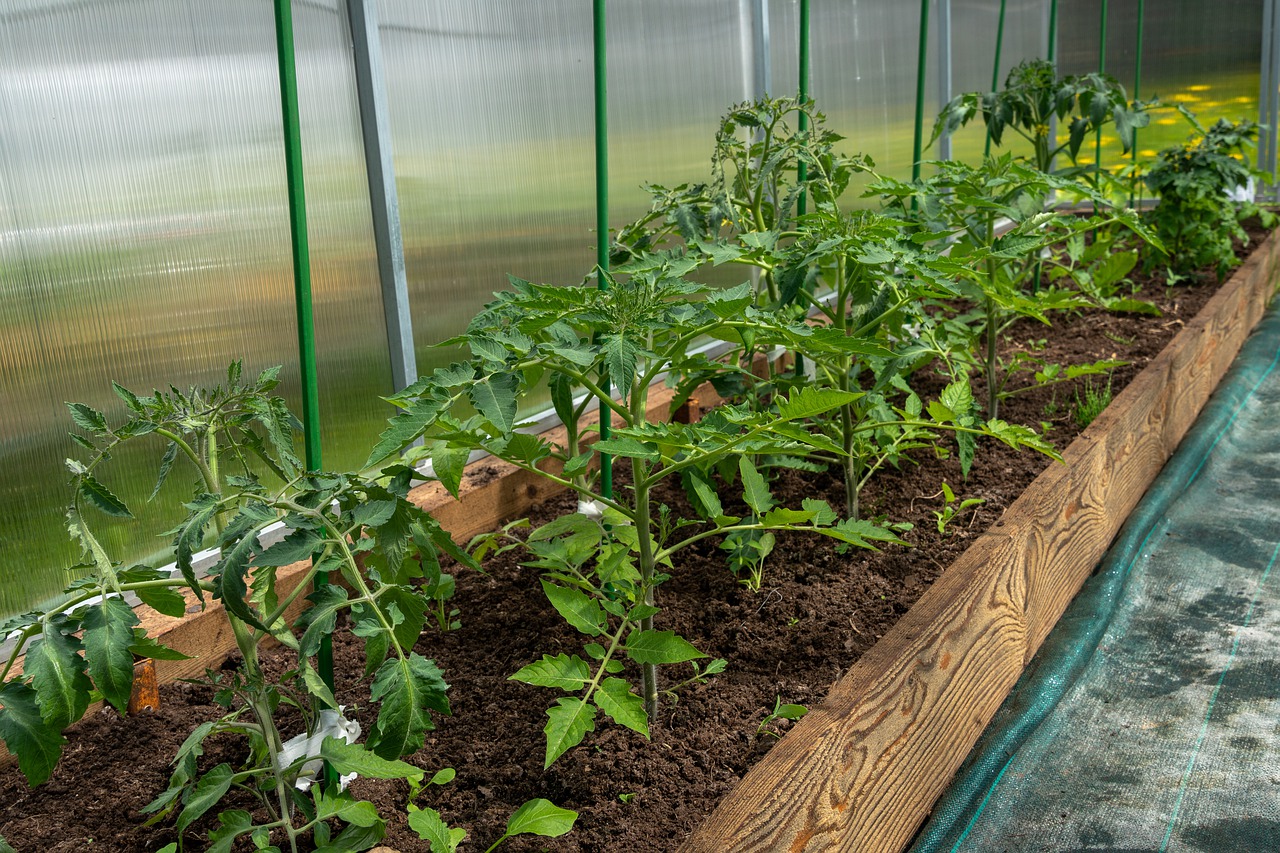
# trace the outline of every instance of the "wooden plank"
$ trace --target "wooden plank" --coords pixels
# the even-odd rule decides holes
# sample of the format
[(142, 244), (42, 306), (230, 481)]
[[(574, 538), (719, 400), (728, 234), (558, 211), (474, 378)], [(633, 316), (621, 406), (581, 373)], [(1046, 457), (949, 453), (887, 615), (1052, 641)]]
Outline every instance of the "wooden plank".
[(909, 841), (1053, 625), (1093, 569), (1123, 522), (1194, 420), (1257, 320), (1276, 285), (1280, 240), (1274, 235), (1064, 454), (1067, 464), (1049, 467), (983, 536), (957, 560), (885, 637), (852, 666), (821, 705), (811, 711), (745, 777), (681, 848), (684, 853), (724, 853), (728, 851), (900, 851)]

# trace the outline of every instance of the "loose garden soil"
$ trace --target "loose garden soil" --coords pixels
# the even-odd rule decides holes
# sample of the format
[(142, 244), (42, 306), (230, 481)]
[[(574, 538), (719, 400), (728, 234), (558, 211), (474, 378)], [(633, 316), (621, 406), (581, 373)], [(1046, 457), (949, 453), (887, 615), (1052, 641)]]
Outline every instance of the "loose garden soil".
[[(525, 800), (538, 796), (581, 813), (575, 831), (560, 839), (517, 838), (504, 851), (673, 851), (790, 724), (761, 725), (776, 700), (816, 707), (832, 683), (912, 605), (927, 586), (1052, 462), (1042, 455), (984, 441), (967, 480), (955, 458), (920, 457), (917, 464), (881, 473), (863, 494), (864, 513), (914, 524), (905, 537), (914, 547), (838, 553), (829, 539), (781, 535), (758, 593), (740, 586), (725, 567), (724, 555), (711, 540), (685, 552), (659, 594), (659, 627), (676, 630), (708, 655), (728, 660), (727, 672), (665, 699), (650, 740), (606, 722), (547, 771), (542, 769), (544, 712), (554, 693), (507, 680), (508, 675), (543, 654), (577, 653), (581, 640), (548, 605), (537, 584), (537, 571), (521, 567), (517, 551), (490, 560), (483, 575), (459, 573), (456, 599), (463, 626), (449, 633), (428, 628), (416, 648), (445, 669), (454, 716), (441, 719), (413, 761), (431, 773), (445, 766), (458, 770), (455, 782), (431, 789), (419, 800), (471, 834), (463, 849), (481, 850), (502, 834), (507, 817)], [(160, 710), (131, 719), (101, 709), (70, 730), (63, 760), (48, 784), (31, 791), (15, 767), (0, 771), (0, 834), (20, 853), (31, 851), (144, 851), (176, 840), (172, 825), (144, 828), (139, 810), (167, 786), (169, 760), (195, 724), (220, 714), (209, 686), (183, 683), (163, 686)], [(1056, 318), (1052, 328), (1025, 320), (1008, 329), (1005, 354), (1028, 347), (1050, 362), (1069, 364), (1109, 358), (1130, 362), (1112, 375), (1111, 388), (1118, 393), (1213, 295), (1214, 284), (1166, 287), (1162, 276), (1135, 276), (1142, 297), (1160, 306), (1162, 318), (1091, 311)], [(1064, 448), (1080, 430), (1072, 416), (1079, 383), (1025, 393), (1002, 402), (1002, 419), (1047, 427), (1054, 445)], [(373, 801), (390, 824), (386, 844), (404, 852), (430, 849), (405, 825), (405, 784), (357, 779), (354, 793)], [(339, 697), (368, 730), (374, 709), (358, 706), (368, 687), (354, 681), (363, 668), (363, 648), (341, 629), (334, 637)], [(781, 506), (798, 506), (803, 497), (821, 496), (837, 507), (844, 503), (839, 476), (788, 471), (772, 486)], [(938, 533), (933, 512), (943, 507), (940, 487), (945, 480), (959, 497), (985, 501)], [(211, 740), (205, 760), (212, 764), (242, 759), (240, 741)], [(535, 523), (575, 510), (574, 498), (564, 495), (537, 508)], [(187, 836), (188, 849), (202, 849), (212, 817), (205, 818)], [(267, 652), (268, 666), (280, 672), (291, 664), (285, 652)], [(684, 503), (677, 488), (660, 496), (678, 512)], [(664, 679), (683, 678), (688, 672), (669, 667)], [(1251, 228), (1254, 246), (1265, 232)]]

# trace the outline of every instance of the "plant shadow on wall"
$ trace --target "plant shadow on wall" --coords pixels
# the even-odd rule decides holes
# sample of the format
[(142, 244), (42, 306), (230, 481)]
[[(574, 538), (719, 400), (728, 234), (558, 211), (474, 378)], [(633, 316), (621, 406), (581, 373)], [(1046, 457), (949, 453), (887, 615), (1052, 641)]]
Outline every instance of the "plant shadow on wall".
[[(429, 785), (448, 783), (454, 772), (444, 767), (432, 775), (400, 758), (420, 751), (434, 715), (451, 712), (442, 670), (412, 650), (446, 583), (438, 568), (441, 551), (464, 565), (476, 566), (433, 519), (405, 499), (414, 471), (393, 465), (374, 481), (350, 474), (305, 472), (292, 449), (296, 420), (279, 397), (272, 396), (278, 368), (242, 383), (240, 363), (233, 363), (222, 386), (141, 396), (114, 386), (130, 417), (119, 427), (85, 404), (68, 404), (88, 461), (68, 460), (75, 496), (67, 515), (69, 531), (83, 548), (88, 575), (70, 587), (61, 605), (4, 621), (0, 634), (18, 637), (0, 673), (0, 735), (32, 785), (48, 779), (66, 741), (60, 732), (102, 699), (123, 713), (130, 697), (135, 656), (168, 659), (185, 657), (147, 636), (123, 595), (131, 593), (164, 615), (180, 618), (187, 610), (186, 588), (203, 606), (209, 598), (220, 601), (242, 661), (231, 673), (206, 672), (226, 715), (196, 727), (177, 753), (169, 788), (144, 809), (155, 823), (176, 813), (177, 850), (199, 820), (230, 796), (245, 807), (223, 809), (204, 840), (208, 850), (225, 851), (245, 836), (260, 850), (298, 850), (304, 841), (317, 849), (358, 851), (372, 847), (384, 836), (385, 824), (372, 803), (355, 799), (345, 785), (354, 776), (404, 780), (409, 787), (409, 824), (443, 850), (457, 845), (466, 831), (447, 827), (436, 812), (412, 804)], [(100, 471), (122, 443), (155, 439), (168, 443), (157, 477), (157, 490), (177, 464), (195, 469), (196, 484), (184, 517), (172, 532), (177, 557), (175, 573), (114, 563), (93, 533), (92, 513), (128, 518), (132, 514), (100, 478)], [(369, 701), (379, 706), (376, 722), (362, 744), (359, 725), (346, 719), (316, 667), (322, 640), (342, 612), (365, 645)], [(574, 814), (537, 799), (515, 812), (507, 836), (527, 832), (553, 836), (570, 830)], [(206, 739), (226, 733), (244, 738), (247, 755), (241, 764), (200, 765)], [(258, 652), (268, 639), (296, 651), (298, 664), (276, 681), (265, 676)], [(218, 549), (217, 563), (204, 578), (196, 574), (192, 558), (209, 536)], [(277, 570), (307, 560), (310, 567), (288, 592), (276, 587)], [(318, 585), (295, 621), (295, 604), (321, 572), (332, 572), (347, 585)], [(277, 724), (283, 714), (302, 721), (304, 733), (286, 741)], [(266, 548), (258, 537), (283, 524), (285, 536)], [(337, 778), (313, 785), (324, 764)]]

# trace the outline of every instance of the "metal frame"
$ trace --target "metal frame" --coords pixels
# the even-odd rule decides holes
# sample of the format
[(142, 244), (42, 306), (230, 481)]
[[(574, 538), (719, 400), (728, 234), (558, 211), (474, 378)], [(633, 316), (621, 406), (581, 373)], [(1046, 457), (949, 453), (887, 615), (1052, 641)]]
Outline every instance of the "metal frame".
[(347, 0), (346, 5), (353, 46), (353, 56), (373, 228), (377, 254), (393, 388), (398, 392), (418, 379), (407, 283), (407, 278), (395, 175), (385, 80), (378, 24), (376, 0)]
[[(951, 0), (937, 0), (936, 25), (936, 34), (938, 58), (937, 65), (937, 79), (939, 106), (945, 106), (952, 99), (953, 80)], [(938, 158), (949, 161), (952, 157), (952, 141), (949, 134), (942, 134), (938, 140)]]

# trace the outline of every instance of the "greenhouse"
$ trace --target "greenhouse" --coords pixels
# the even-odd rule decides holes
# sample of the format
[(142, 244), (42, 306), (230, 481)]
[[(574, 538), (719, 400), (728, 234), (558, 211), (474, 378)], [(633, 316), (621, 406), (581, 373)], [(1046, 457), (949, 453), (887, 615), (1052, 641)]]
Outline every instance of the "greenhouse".
[(1270, 0), (270, 0), (0, 0), (0, 851), (176, 851), (1262, 851), (1280, 850), (1280, 704), (1277, 481), (1280, 319), (1269, 305), (1280, 281), (1276, 129), (1280, 127), (1280, 9)]

